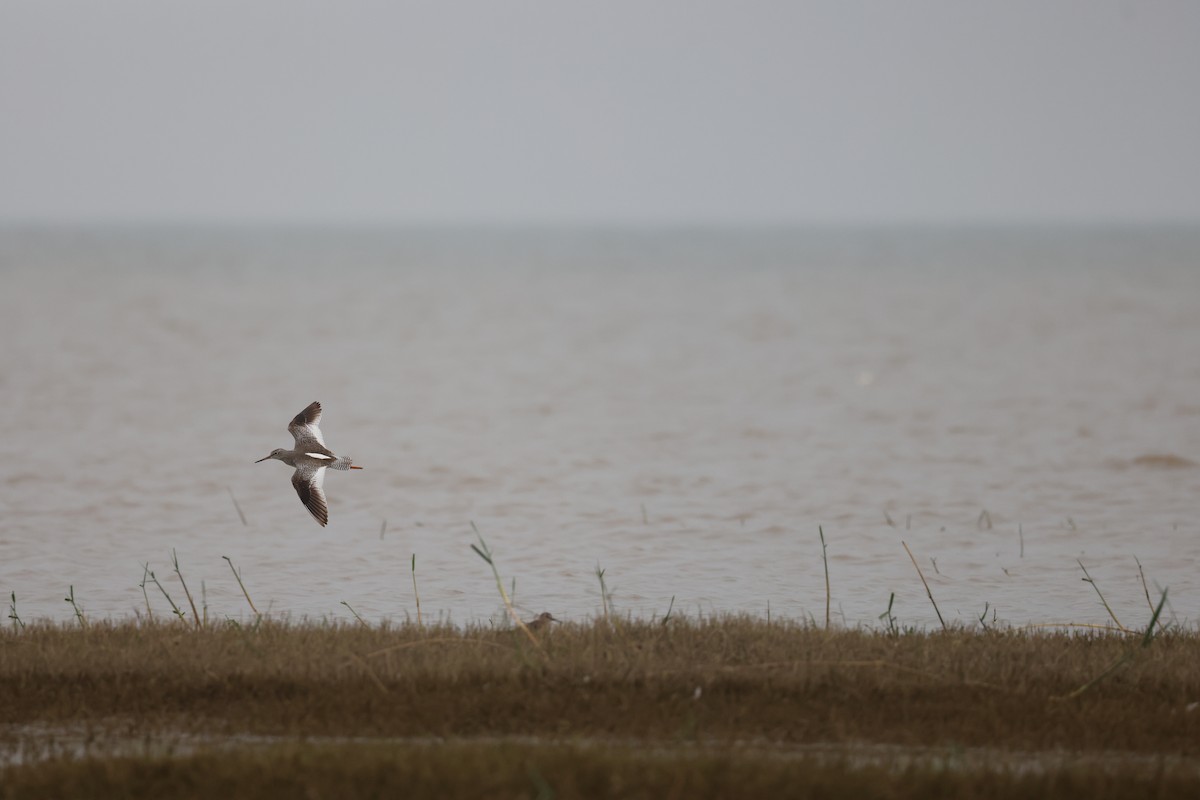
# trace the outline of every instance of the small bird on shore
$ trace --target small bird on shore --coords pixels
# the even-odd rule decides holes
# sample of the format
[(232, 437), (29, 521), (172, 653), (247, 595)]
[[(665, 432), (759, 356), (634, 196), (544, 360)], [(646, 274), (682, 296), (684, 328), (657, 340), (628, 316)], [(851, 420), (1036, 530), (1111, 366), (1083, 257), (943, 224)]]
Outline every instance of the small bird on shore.
[(551, 622), (557, 623), (562, 622), (554, 617), (548, 612), (542, 612), (539, 616), (525, 624), (528, 629), (535, 632), (548, 627)]
[(326, 467), (338, 470), (363, 469), (352, 464), (352, 459), (348, 457), (338, 457), (326, 447), (318, 425), (322, 414), (322, 408), (319, 402), (313, 402), (293, 418), (287, 429), (295, 439), (294, 450), (276, 449), (255, 464), (270, 459), (275, 459), (295, 468), (292, 483), (302, 502), (322, 528), (328, 524), (328, 508), (323, 486), (323, 481)]

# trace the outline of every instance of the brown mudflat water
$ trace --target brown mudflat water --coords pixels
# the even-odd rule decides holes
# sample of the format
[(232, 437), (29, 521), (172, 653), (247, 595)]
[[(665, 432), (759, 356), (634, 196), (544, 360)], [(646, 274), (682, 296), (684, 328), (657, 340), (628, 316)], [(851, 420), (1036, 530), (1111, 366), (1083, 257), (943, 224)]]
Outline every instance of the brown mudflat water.
[[(946, 617), (970, 623), (988, 606), (988, 622), (1108, 621), (1075, 560), (1081, 559), (1125, 625), (1143, 625), (1149, 615), (1134, 556), (1141, 560), (1151, 592), (1170, 586), (1168, 620), (1195, 621), (1200, 603), (1200, 235), (1176, 230), (931, 232), (594, 232), (8, 231), (0, 232), (0, 389), (7, 421), (0, 442), (0, 591), (15, 591), (21, 616), (69, 619), (68, 585), (91, 618), (130, 616), (145, 604), (139, 587), (146, 563), (181, 602), (168, 557), (173, 547), (198, 603), (202, 585), (213, 617), (249, 612), (223, 555), (236, 562), (260, 611), (349, 620), (345, 600), (370, 622), (414, 614), (409, 561), (414, 553), (424, 615), (463, 622), (496, 616), (498, 600), (488, 567), (469, 549), (475, 521), (525, 611), (579, 620), (600, 608), (595, 568), (602, 566), (617, 609), (641, 616), (718, 611), (824, 618), (825, 587), (817, 525), (827, 534), (835, 622), (877, 624), (892, 591), (901, 624), (937, 624), (901, 539), (912, 548)], [(279, 464), (251, 462), (290, 442), (285, 423), (311, 400), (323, 402), (326, 442), (367, 469), (329, 475), (330, 527), (313, 524)]]

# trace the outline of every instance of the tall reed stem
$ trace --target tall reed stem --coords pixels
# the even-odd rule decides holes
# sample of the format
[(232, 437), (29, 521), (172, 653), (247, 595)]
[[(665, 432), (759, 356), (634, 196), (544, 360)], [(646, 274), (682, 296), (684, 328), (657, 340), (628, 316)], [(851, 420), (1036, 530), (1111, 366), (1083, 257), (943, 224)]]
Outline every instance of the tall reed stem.
[(921, 570), (917, 561), (906, 543), (902, 541), (904, 548), (909, 555), (927, 592), (927, 594), (933, 606), (944, 631), (948, 630), (947, 626), (935, 601), (929, 586)]
[(609, 596), (604, 578), (605, 573), (605, 569), (601, 568), (597, 562), (595, 571), (600, 587), (604, 617), (606, 623), (610, 623), (610, 609)]
[(412, 553), (411, 568), (412, 580), (416, 605), (418, 627), (423, 630), (419, 593), (417, 587), (417, 581), (415, 575), (415, 553)]
[(542, 651), (541, 645), (527, 626), (520, 618), (513, 606), (494, 561), (493, 557), (481, 534), (473, 521), (469, 523), (479, 539), (479, 545), (471, 544), (471, 548), (491, 567), (502, 601), (511, 618), (518, 628), (522, 630), (529, 640), (538, 650)]
[(69, 588), (69, 594), (65, 601), (71, 604), (79, 624), (82, 629), (87, 629), (88, 626), (87, 621), (82, 610), (76, 602), (73, 590), (73, 584)]
[(170, 606), (173, 612), (181, 621), (185, 621), (185, 616), (174, 601), (170, 597), (161, 583), (157, 578), (154, 572), (148, 569), (148, 562), (145, 566), (146, 573), (148, 573), (150, 580), (158, 587)]
[(146, 582), (149, 574), (148, 563), (144, 565), (144, 573), (143, 578), (138, 587), (142, 589), (147, 611), (148, 622), (153, 623), (153, 614), (151, 606), (148, 599), (148, 594), (146, 590)]
[(369, 628), (369, 626), (353, 607), (347, 602), (343, 600), (341, 604), (347, 607), (347, 608), (352, 614), (360, 625), (365, 628)]
[(233, 566), (231, 559), (227, 556), (222, 556), (223, 559), (227, 561), (242, 591), (244, 596), (255, 615), (257, 619), (261, 619), (262, 615), (258, 612), (249, 595), (237, 569)]
[(227, 490), (230, 496), (236, 511), (243, 525), (244, 526), (248, 526), (247, 520), (233, 492), (231, 487), (227, 487)]
[(1091, 584), (1097, 593), (1104, 607), (1117, 626), (1123, 630), (1128, 630), (1119, 620), (1103, 596), (1098, 586), (1092, 578), (1082, 563), (1078, 558), (1077, 562), (1085, 576), (1082, 580)]
[(822, 526), (819, 525), (819, 534), (822, 547), (822, 553), (824, 565), (824, 569), (826, 590), (826, 604), (825, 627), (827, 631), (830, 628), (831, 620), (831, 593), (829, 572), (827, 554), (827, 545), (824, 538)]
[(174, 570), (180, 581), (192, 611), (195, 625), (199, 630), (202, 626), (201, 618), (197, 611), (196, 606), (180, 570), (178, 559), (174, 547), (172, 550), (172, 559)]

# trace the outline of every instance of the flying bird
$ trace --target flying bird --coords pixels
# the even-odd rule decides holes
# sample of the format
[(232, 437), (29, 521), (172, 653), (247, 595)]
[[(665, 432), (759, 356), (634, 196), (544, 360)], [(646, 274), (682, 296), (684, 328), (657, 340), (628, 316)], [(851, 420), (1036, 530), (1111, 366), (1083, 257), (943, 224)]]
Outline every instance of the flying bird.
[(295, 439), (295, 446), (293, 450), (278, 448), (255, 463), (273, 458), (295, 468), (292, 483), (302, 502), (322, 528), (328, 524), (328, 508), (323, 486), (323, 481), (326, 468), (338, 470), (362, 469), (362, 467), (353, 465), (351, 457), (339, 457), (326, 447), (318, 425), (322, 414), (322, 408), (319, 402), (313, 402), (293, 418), (287, 429)]

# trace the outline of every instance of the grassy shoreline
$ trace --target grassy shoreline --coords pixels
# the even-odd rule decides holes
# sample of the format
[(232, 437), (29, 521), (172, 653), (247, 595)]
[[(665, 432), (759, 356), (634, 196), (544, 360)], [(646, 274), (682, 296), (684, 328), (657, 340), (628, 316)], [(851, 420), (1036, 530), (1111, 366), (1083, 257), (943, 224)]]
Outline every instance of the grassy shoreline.
[[(1107, 786), (1200, 786), (1200, 633), (1169, 629), (1146, 646), (1138, 636), (1015, 631), (873, 632), (731, 616), (704, 620), (674, 619), (668, 623), (611, 619), (549, 627), (531, 636), (518, 628), (262, 623), (194, 628), (181, 623), (93, 622), (85, 627), (38, 623), (0, 633), (0, 753), (75, 729), (89, 736), (92, 757), (32, 759), (2, 769), (0, 783), (32, 794), (68, 787), (82, 775), (119, 775), (140, 785), (156, 774), (190, 774), (217, 794), (204, 777), (277, 771), (281, 778), (309, 773), (317, 783), (328, 779), (330, 752), (361, 751), (334, 758), (346, 774), (395, 767), (445, 763), (449, 781), (454, 760), (433, 753), (456, 748), (465, 761), (496, 759), (489, 773), (505, 774), (505, 758), (551, 764), (561, 797), (577, 776), (609, 773), (643, 777), (711, 768), (728, 775), (768, 759), (762, 748), (783, 748), (839, 785), (880, 770), (930, 791), (944, 768), (911, 757), (917, 751), (993, 753), (995, 757), (954, 770), (963, 792), (1009, 784), (983, 781), (983, 775), (1012, 773), (1011, 791), (1038, 791), (1012, 763), (1047, 763), (1040, 776), (1055, 776), (1094, 795)], [(239, 747), (218, 757), (204, 744), (170, 759), (154, 748), (104, 757), (104, 742), (137, 742), (190, 735), (234, 741), (245, 736), (272, 737), (263, 747)], [(1046, 759), (1053, 754), (1083, 754), (1110, 765), (1113, 782), (1099, 786), (1091, 769)], [(892, 767), (855, 760), (863, 747), (900, 747)], [(749, 788), (792, 774), (793, 767), (761, 765)], [(690, 795), (728, 795), (728, 786), (714, 777), (706, 791), (687, 780)], [(535, 784), (527, 774), (512, 773), (509, 796)], [(812, 747), (831, 748), (846, 758), (813, 761)], [(591, 779), (585, 784), (601, 794), (624, 791)], [(446, 742), (423, 752), (414, 741)], [(658, 761), (643, 758), (654, 747), (664, 750)]]

